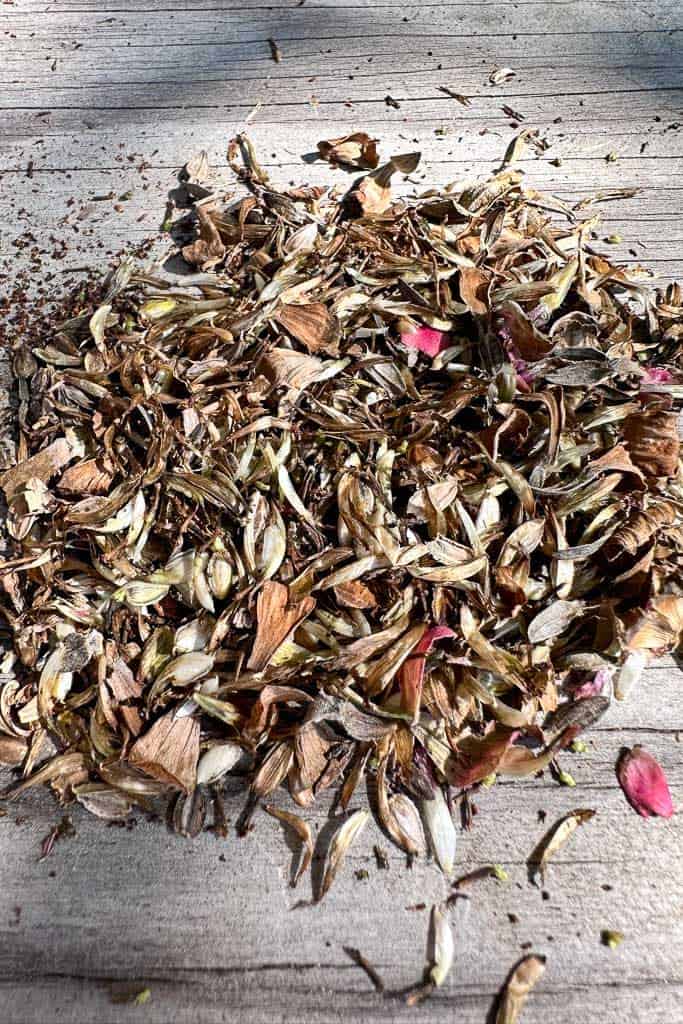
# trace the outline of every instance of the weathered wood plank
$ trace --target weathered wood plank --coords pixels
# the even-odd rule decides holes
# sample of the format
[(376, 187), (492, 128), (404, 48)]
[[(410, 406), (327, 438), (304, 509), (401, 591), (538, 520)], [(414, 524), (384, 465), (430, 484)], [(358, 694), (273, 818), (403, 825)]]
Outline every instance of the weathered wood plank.
[[(57, 56), (55, 71), (47, 81), (32, 58), (26, 81), (16, 79), (17, 64), (30, 63), (26, 58), (8, 65), (0, 85), (0, 102), (8, 107), (20, 105), (28, 86), (35, 106), (47, 95), (54, 107), (87, 106), (95, 89), (99, 106), (133, 106), (140, 103), (140, 85), (148, 92), (144, 102), (168, 106), (168, 97), (186, 92), (190, 100), (201, 92), (204, 98), (219, 100), (222, 88), (239, 83), (243, 106), (255, 103), (254, 90), (271, 89), (273, 103), (286, 90), (287, 101), (307, 100), (313, 92), (321, 103), (333, 101), (346, 94), (357, 103), (391, 92), (399, 102), (422, 96), (442, 100), (436, 88), (456, 76), (458, 91), (485, 95), (491, 69), (469, 56), (467, 63), (449, 61), (449, 65), (425, 70), (417, 54), (408, 60), (398, 75), (389, 62), (360, 66), (355, 57), (344, 69), (327, 68), (312, 77), (303, 65), (309, 61), (295, 61), (253, 69), (226, 59), (216, 65), (205, 59), (190, 63), (183, 60), (131, 67), (120, 60), (94, 68), (88, 56), (93, 50), (89, 49), (61, 62)], [(556, 95), (588, 94), (599, 91), (616, 96), (640, 91), (669, 92), (682, 88), (683, 67), (662, 64), (662, 56), (641, 60), (634, 58), (610, 62), (601, 68), (602, 90), (597, 89), (596, 54), (589, 54), (581, 60), (561, 58), (551, 65), (551, 56), (529, 62), (517, 61), (515, 84), (509, 83), (506, 95), (522, 100), (528, 96), (547, 95), (551, 86)], [(487, 92), (496, 96), (490, 85)]]
[[(55, 246), (46, 244), (57, 224), (70, 249), (51, 264), (45, 257), (43, 270), (93, 264), (106, 270), (106, 260), (130, 243), (139, 242), (155, 232), (163, 215), (165, 196), (177, 187), (176, 170), (205, 140), (186, 140), (185, 154), (175, 167), (144, 167), (150, 144), (146, 142), (130, 164), (126, 158), (129, 151), (106, 146), (105, 159), (121, 156), (122, 162), (113, 166), (57, 170), (34, 165), (30, 179), (25, 170), (0, 173), (6, 187), (0, 196), (0, 213), (5, 221), (17, 226), (10, 242), (25, 229), (35, 236), (40, 247), (51, 253)], [(558, 169), (542, 159), (520, 162), (530, 185), (549, 192), (557, 191), (564, 201), (575, 202), (605, 188), (641, 187), (636, 197), (588, 208), (586, 216), (599, 212), (604, 222), (595, 241), (596, 249), (609, 250), (614, 259), (645, 264), (660, 274), (663, 280), (683, 276), (679, 216), (683, 195), (668, 188), (672, 169), (682, 161), (623, 159), (609, 165), (603, 158), (569, 159), (562, 163), (562, 189), (556, 189)], [(424, 139), (427, 156), (422, 170), (396, 191), (413, 191), (476, 174), (489, 173), (499, 164), (506, 138), (496, 137), (497, 159), (440, 159), (439, 148), (428, 138)], [(294, 183), (305, 177), (313, 183), (327, 184), (331, 179), (329, 169), (323, 164), (306, 165), (299, 156), (285, 164), (262, 160), (277, 181)], [(224, 162), (225, 137), (210, 147), (213, 168), (212, 181), (216, 188), (234, 192), (235, 178)], [(291, 153), (292, 138), (258, 130), (251, 133), (259, 151), (267, 153), (271, 145)], [(319, 134), (300, 130), (295, 141), (302, 152), (309, 152)], [(332, 179), (345, 188), (353, 178), (339, 172)], [(615, 235), (622, 240), (617, 245), (604, 242)]]
[[(85, 0), (20, 0), (21, 11), (36, 13), (74, 13), (91, 12), (99, 15), (137, 12), (152, 14), (181, 11), (220, 13), (231, 13), (235, 11), (235, 0), (179, 0), (175, 3), (164, 0)], [(354, 10), (360, 8), (378, 8), (386, 10), (413, 10), (405, 0), (369, 0), (365, 3), (353, 0), (305, 0), (308, 11), (336, 9)], [(578, 3), (573, 0), (515, 0), (515, 8), (536, 8), (541, 6), (558, 9), (558, 14), (566, 13), (575, 14), (577, 8), (597, 10), (617, 6), (623, 9), (628, 7), (628, 0), (615, 4), (615, 0), (596, 0), (591, 4), (584, 2)], [(446, 10), (504, 6), (503, 0), (428, 0), (420, 6), (427, 10), (436, 7)], [(240, 10), (257, 9), (286, 12), (305, 6), (298, 0), (244, 0), (240, 5)], [(677, 12), (677, 5), (671, 0), (657, 0), (656, 6)], [(651, 4), (648, 12), (652, 18), (655, 4)], [(476, 20), (477, 10), (469, 14)]]
[[(562, 159), (570, 174), (575, 163), (589, 159), (604, 159), (611, 152), (617, 156), (621, 173), (635, 162), (644, 169), (650, 168), (652, 159), (680, 159), (683, 149), (678, 134), (648, 115), (608, 125), (598, 119), (584, 124), (531, 122), (548, 145), (541, 160)], [(382, 150), (409, 142), (420, 147), (425, 164), (482, 164), (500, 162), (506, 145), (523, 125), (504, 113), (500, 104), (491, 117), (471, 116), (453, 101), (453, 107), (443, 107), (443, 117), (401, 128), (397, 139), (390, 126), (374, 125)], [(0, 139), (0, 173), (14, 171), (25, 172), (28, 159), (33, 159), (35, 170), (67, 170), (112, 169), (125, 159), (117, 129), (99, 124), (83, 133), (76, 162), (71, 139), (51, 121), (40, 130), (41, 124), (29, 123), (24, 134), (16, 134)], [(225, 167), (226, 131), (222, 123), (217, 124), (208, 116), (196, 123), (190, 137), (186, 126), (172, 116), (164, 129), (163, 149), (159, 149), (160, 136), (141, 136), (142, 151), (136, 163), (144, 162), (150, 169), (173, 169), (183, 165), (193, 147), (200, 145), (208, 151), (213, 166)], [(286, 125), (269, 121), (269, 109), (265, 106), (247, 126), (262, 155), (262, 162), (285, 169), (298, 166), (303, 170), (301, 159), (320, 138), (344, 129), (344, 122), (322, 122), (313, 117), (301, 125), (295, 140)], [(277, 164), (272, 160), (273, 142), (284, 147)], [(467, 151), (467, 141), (477, 135), (476, 152)], [(342, 183), (347, 179), (339, 170), (332, 180)], [(353, 120), (359, 127), (369, 123), (358, 115)], [(563, 182), (554, 170), (555, 185), (561, 187)]]
[[(281, 41), (301, 39), (333, 40), (339, 37), (363, 36), (368, 25), (378, 37), (418, 38), (430, 34), (465, 35), (552, 34), (564, 31), (569, 23), (574, 34), (608, 31), (671, 31), (681, 28), (680, 6), (673, 0), (659, 0), (644, 7), (625, 0), (597, 3), (586, 0), (568, 0), (564, 3), (512, 4), (500, 0), (487, 3), (433, 3), (425, 6), (428, 17), (420, 17), (420, 11), (407, 4), (392, 4), (388, 10), (380, 5), (338, 3), (327, 6), (253, 7), (245, 18), (241, 6), (232, 5), (216, 10), (186, 4), (182, 9), (168, 4), (162, 10), (166, 44), (191, 42), (211, 36), (251, 39), (274, 32)], [(135, 33), (137, 46), (146, 38), (158, 37), (159, 23), (153, 10), (111, 11), (112, 21), (102, 15), (106, 12), (49, 8), (50, 19), (40, 19), (39, 12), (25, 11), (19, 3), (15, 11), (3, 12), (17, 37), (39, 39), (53, 34), (75, 36), (98, 29), (101, 46), (103, 32), (130, 42), (130, 33)]]

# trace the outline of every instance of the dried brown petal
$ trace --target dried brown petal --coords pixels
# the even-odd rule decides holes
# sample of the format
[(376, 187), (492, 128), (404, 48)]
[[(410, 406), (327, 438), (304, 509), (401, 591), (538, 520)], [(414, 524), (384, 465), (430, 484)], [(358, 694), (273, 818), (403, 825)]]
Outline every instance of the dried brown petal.
[(516, 734), (513, 730), (498, 726), (486, 736), (481, 738), (473, 736), (464, 738), (458, 745), (444, 766), (449, 782), (453, 785), (466, 788), (480, 781), (496, 771), (514, 739)]
[(0, 476), (0, 485), (9, 501), (19, 488), (31, 479), (38, 479), (44, 482), (48, 481), (79, 453), (78, 448), (75, 443), (70, 441), (65, 437), (60, 437), (31, 457), (19, 463), (14, 467), (7, 470)]
[(309, 353), (321, 351), (333, 355), (337, 354), (339, 337), (339, 324), (336, 318), (323, 303), (316, 302), (301, 305), (283, 304), (279, 307), (275, 315), (276, 320), (289, 334), (303, 345)]
[(490, 283), (490, 279), (488, 275), (477, 267), (460, 269), (459, 283), (461, 296), (471, 313), (478, 315), (488, 315), (488, 305), (486, 299), (486, 293)]
[(122, 659), (118, 658), (113, 665), (107, 683), (120, 715), (126, 726), (134, 736), (139, 736), (142, 726), (142, 721), (140, 713), (134, 704), (142, 695), (142, 686), (135, 678), (131, 670)]
[(77, 495), (93, 494), (98, 495), (107, 494), (113, 480), (112, 472), (108, 469), (104, 460), (90, 458), (66, 469), (60, 478), (57, 485), (62, 492)]
[(332, 837), (327, 855), (325, 867), (319, 894), (316, 900), (321, 901), (329, 890), (342, 864), (348, 850), (355, 839), (365, 826), (369, 818), (369, 812), (360, 810), (347, 817), (340, 825)]
[(654, 406), (627, 417), (623, 425), (623, 435), (633, 461), (647, 476), (673, 476), (678, 466), (681, 444), (678, 432), (676, 414), (660, 409)]
[(298, 816), (271, 805), (264, 805), (264, 809), (272, 816), (276, 818), (295, 831), (301, 840), (303, 845), (302, 855), (300, 864), (291, 883), (294, 888), (300, 879), (309, 867), (313, 856), (314, 848), (312, 833), (309, 825)]
[(171, 818), (174, 831), (179, 835), (185, 838), (195, 838), (203, 829), (206, 817), (207, 807), (207, 801), (204, 792), (201, 788), (196, 788), (191, 792), (178, 794), (174, 802)]
[(313, 610), (316, 604), (315, 599), (309, 596), (295, 603), (289, 604), (289, 591), (287, 587), (277, 582), (268, 580), (262, 587), (257, 600), (257, 631), (252, 650), (247, 666), (252, 671), (262, 671), (268, 664), (273, 654), (293, 631)]
[(573, 621), (581, 614), (585, 607), (584, 602), (578, 601), (557, 600), (545, 608), (534, 617), (527, 629), (527, 636), (531, 643), (544, 643), (557, 637), (566, 631)]
[(294, 758), (294, 753), (290, 743), (281, 742), (273, 746), (263, 761), (252, 781), (251, 791), (254, 798), (259, 799), (268, 795), (276, 789), (286, 777)]
[(420, 153), (408, 153), (392, 157), (387, 163), (362, 179), (351, 194), (351, 198), (360, 208), (364, 216), (372, 217), (382, 215), (391, 205), (392, 200), (390, 182), (394, 173), (411, 174), (416, 168), (420, 159)]
[(595, 816), (596, 811), (588, 809), (577, 809), (564, 816), (549, 829), (528, 859), (528, 863), (531, 871), (539, 873), (543, 881), (545, 878), (545, 869), (550, 858), (563, 846), (578, 827)]
[(86, 780), (88, 773), (88, 760), (83, 753), (74, 751), (55, 756), (30, 776), (19, 783), (2, 791), (0, 795), (9, 800), (13, 800), (26, 790), (36, 785), (47, 783), (58, 783), (63, 779), (67, 785), (71, 778), (75, 785)]
[(182, 252), (183, 258), (189, 263), (196, 265), (202, 270), (206, 271), (218, 265), (224, 258), (226, 254), (226, 249), (222, 241), (214, 220), (216, 212), (215, 207), (208, 205), (197, 205), (196, 210), (199, 226), (199, 238), (194, 242), (183, 247)]
[(319, 378), (324, 367), (323, 362), (315, 357), (284, 348), (273, 348), (265, 355), (260, 364), (260, 368), (266, 377), (276, 386), (284, 386), (298, 392), (303, 390)]
[(522, 959), (513, 970), (506, 983), (501, 995), (495, 1020), (495, 1024), (515, 1024), (519, 1019), (524, 1005), (531, 991), (541, 978), (545, 970), (545, 957), (531, 954)]
[(404, 794), (399, 793), (391, 797), (388, 797), (386, 779), (386, 761), (382, 761), (377, 773), (377, 797), (379, 821), (396, 844), (410, 856), (416, 856), (424, 853), (426, 845), (418, 810), (411, 800)]
[(199, 753), (199, 723), (191, 717), (175, 718), (173, 712), (169, 712), (152, 725), (150, 729), (139, 738), (130, 750), (129, 759), (131, 764), (157, 779), (188, 792), (195, 788), (197, 764)]
[(28, 752), (29, 746), (24, 738), (0, 734), (0, 765), (11, 767), (19, 766), (24, 760)]
[(99, 818), (109, 821), (123, 820), (128, 816), (133, 807), (133, 802), (125, 793), (113, 787), (103, 783), (89, 783), (73, 787), (74, 794), (76, 798), (90, 813)]
[(350, 582), (338, 584), (334, 589), (335, 596), (339, 604), (347, 608), (365, 609), (377, 607), (377, 600), (369, 587), (359, 581), (348, 581)]
[(369, 169), (376, 168), (379, 161), (376, 145), (378, 140), (371, 138), (366, 132), (358, 132), (335, 139), (319, 141), (317, 147), (321, 158), (333, 164), (339, 164), (350, 168)]

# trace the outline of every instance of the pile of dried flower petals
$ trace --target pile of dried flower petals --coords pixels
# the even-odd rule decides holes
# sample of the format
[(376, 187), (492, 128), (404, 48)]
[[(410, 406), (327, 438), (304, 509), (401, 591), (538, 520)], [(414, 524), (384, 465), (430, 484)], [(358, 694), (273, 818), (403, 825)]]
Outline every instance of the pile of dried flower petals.
[[(520, 173), (508, 167), (488, 181), (397, 200), (390, 179), (415, 169), (418, 154), (399, 155), (357, 180), (345, 195), (317, 187), (276, 190), (242, 138), (244, 195), (228, 205), (196, 187), (197, 238), (182, 251), (196, 271), (181, 285), (122, 264), (109, 276), (99, 304), (58, 325), (43, 348), (21, 338), (13, 358), (19, 397), (19, 462), (0, 477), (9, 510), (7, 555), (0, 567), (1, 607), (12, 645), (0, 665), (0, 759), (20, 771), (11, 798), (41, 782), (103, 819), (124, 819), (135, 805), (171, 795), (175, 828), (184, 836), (200, 831), (228, 773), (247, 764), (251, 784), (239, 827), (246, 829), (260, 804), (284, 783), (300, 812), (267, 808), (298, 831), (309, 864), (313, 845), (304, 811), (323, 790), (336, 787), (341, 810), (360, 797), (365, 772), (377, 780), (376, 814), (385, 833), (411, 857), (431, 851), (448, 874), (456, 852), (450, 800), (497, 775), (530, 776), (554, 764), (564, 748), (607, 709), (611, 692), (623, 698), (651, 659), (677, 646), (683, 626), (683, 478), (678, 417), (683, 396), (683, 299), (677, 285), (655, 292), (642, 274), (613, 265), (590, 246), (595, 219), (522, 186)], [(359, 168), (377, 167), (374, 142), (359, 134), (320, 145), (327, 158)], [(324, 894), (368, 811), (341, 818), (323, 877)]]

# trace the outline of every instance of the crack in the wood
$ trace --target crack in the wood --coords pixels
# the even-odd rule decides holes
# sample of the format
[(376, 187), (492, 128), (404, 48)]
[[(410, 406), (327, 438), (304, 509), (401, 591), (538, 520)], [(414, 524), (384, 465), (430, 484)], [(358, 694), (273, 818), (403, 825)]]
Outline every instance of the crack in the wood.
[[(151, 973), (142, 968), (131, 974), (90, 974), (67, 970), (36, 973), (32, 971), (14, 973), (0, 978), (0, 988), (25, 982), (35, 986), (37, 982), (68, 981), (113, 985), (144, 979), (145, 983), (181, 986), (188, 984), (197, 985), (207, 976), (214, 977), (244, 976), (292, 971), (296, 972), (307, 971), (343, 972), (358, 971), (354, 963), (282, 962), (243, 966), (228, 967), (210, 966), (184, 967), (166, 966), (167, 973)], [(668, 989), (678, 985), (683, 986), (683, 978), (653, 977), (634, 981), (622, 980), (592, 980), (554, 987), (545, 987), (536, 996), (550, 998), (557, 995), (601, 989), (641, 990), (654, 986), (666, 985)], [(491, 998), (495, 993), (496, 989), (483, 989), (468, 985), (454, 987), (440, 998), (452, 998), (454, 994)], [(389, 970), (398, 965), (387, 963), (376, 963), (379, 970)]]
[[(677, 93), (683, 91), (681, 86), (651, 86), (651, 87), (627, 89), (600, 89), (546, 93), (505, 93), (504, 100), (549, 99), (556, 101), (562, 98), (575, 96), (585, 98), (593, 96)], [(185, 105), (181, 104), (164, 105), (88, 105), (52, 106), (50, 111), (87, 111), (94, 114), (99, 111), (117, 111), (206, 110), (225, 109), (225, 104), (203, 104), (194, 103)], [(437, 103), (449, 103), (449, 97), (432, 96), (415, 98), (396, 95), (395, 100), (403, 103), (424, 102)], [(268, 106), (276, 108), (301, 107), (309, 108), (309, 100), (303, 100), (291, 102), (269, 99)], [(42, 110), (42, 106), (6, 105), (1, 109), (12, 112)], [(354, 106), (374, 105), (384, 103), (381, 98), (353, 99)], [(322, 99), (318, 100), (318, 106), (343, 106), (344, 100), (340, 98), (331, 100)], [(253, 103), (231, 102), (230, 107), (236, 109), (253, 109)], [(485, 97), (473, 96), (477, 99)]]
[[(683, 29), (611, 29), (579, 30), (552, 32), (515, 32), (516, 38), (538, 38), (598, 36), (603, 40), (610, 36), (634, 35), (638, 36), (659, 34), (671, 36), (672, 31), (681, 32)], [(176, 43), (158, 40), (152, 43), (132, 43), (127, 40), (129, 50), (142, 49), (153, 49), (157, 52), (161, 45), (165, 48), (220, 47), (263, 45), (268, 41), (264, 36), (241, 40), (217, 40), (207, 39), (200, 42), (193, 42), (186, 40)], [(412, 35), (408, 32), (391, 35), (387, 33), (362, 35), (363, 39), (395, 40), (404, 45), (408, 45), (411, 40), (419, 39), (420, 43), (427, 45), (434, 39), (454, 40), (495, 38), (499, 41), (501, 33), (497, 32), (451, 33), (435, 33), (428, 35)], [(362, 37), (357, 35), (343, 36), (308, 36), (302, 37), (288, 37), (280, 36), (279, 41), (284, 44), (297, 43), (354, 41)], [(105, 46), (89, 46), (89, 52), (100, 50), (111, 51), (111, 42), (119, 38), (122, 33), (112, 34), (111, 41)], [(395, 56), (395, 51), (381, 52), (377, 56)], [(319, 57), (319, 52), (296, 56)], [(124, 29), (129, 26), (119, 26)], [(261, 59), (260, 53), (256, 59)]]

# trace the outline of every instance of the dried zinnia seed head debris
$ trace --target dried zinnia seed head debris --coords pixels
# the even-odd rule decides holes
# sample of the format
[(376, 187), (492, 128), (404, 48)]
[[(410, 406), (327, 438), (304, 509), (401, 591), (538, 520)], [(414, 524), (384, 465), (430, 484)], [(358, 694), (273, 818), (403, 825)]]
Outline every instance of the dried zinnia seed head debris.
[[(239, 179), (237, 195), (224, 199), (203, 187), (211, 177), (205, 153), (187, 164), (197, 235), (182, 251), (193, 272), (179, 282), (125, 260), (108, 275), (98, 299), (89, 288), (64, 321), (52, 320), (37, 346), (28, 330), (15, 339), (14, 366), (18, 389), (18, 461), (0, 475), (8, 511), (0, 583), (7, 643), (0, 665), (0, 759), (20, 773), (8, 796), (45, 783), (65, 805), (76, 799), (95, 816), (116, 820), (163, 797), (173, 802), (172, 821), (180, 835), (195, 835), (213, 805), (217, 832), (226, 830), (219, 790), (229, 775), (242, 774), (248, 794), (238, 829), (264, 828), (261, 801), (304, 845), (297, 880), (310, 864), (313, 846), (305, 811), (329, 788), (338, 790), (340, 812), (366, 792), (365, 776), (376, 781), (378, 826), (409, 857), (430, 853), (448, 876), (457, 864), (455, 809), (459, 791), (552, 767), (579, 734), (633, 687), (648, 662), (679, 644), (683, 625), (683, 478), (681, 446), (683, 300), (678, 285), (655, 291), (641, 270), (616, 265), (589, 244), (596, 218), (525, 186), (510, 161), (490, 180), (400, 197), (395, 184), (417, 168), (419, 153), (403, 153), (379, 165), (375, 140), (360, 132), (319, 144), (324, 159), (371, 172), (353, 180), (348, 193), (312, 185), (281, 189), (269, 181), (246, 136), (231, 141), (227, 156)], [(671, 813), (664, 785), (642, 752), (633, 751), (620, 767), (620, 782), (640, 813)], [(326, 894), (367, 818), (363, 808), (339, 817), (318, 895)], [(564, 818), (537, 856), (540, 868), (591, 810)], [(288, 788), (296, 813), (271, 806), (281, 786)]]

